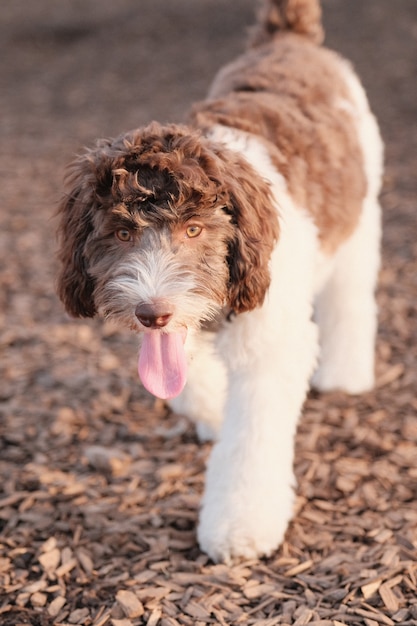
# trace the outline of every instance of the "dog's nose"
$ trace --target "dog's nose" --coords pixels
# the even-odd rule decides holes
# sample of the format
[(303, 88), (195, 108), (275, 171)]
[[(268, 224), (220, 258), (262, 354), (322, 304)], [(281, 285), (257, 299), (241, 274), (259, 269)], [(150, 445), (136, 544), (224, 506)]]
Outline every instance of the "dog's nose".
[(167, 303), (158, 302), (153, 304), (145, 303), (141, 303), (136, 306), (135, 314), (140, 323), (147, 328), (154, 328), (152, 329), (162, 328), (166, 326), (172, 317), (173, 312)]

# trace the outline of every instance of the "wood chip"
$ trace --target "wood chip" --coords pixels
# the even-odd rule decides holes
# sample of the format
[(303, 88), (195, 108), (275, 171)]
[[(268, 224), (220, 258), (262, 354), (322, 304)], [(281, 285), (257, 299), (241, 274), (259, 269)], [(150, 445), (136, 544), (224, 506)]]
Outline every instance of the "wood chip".
[(399, 603), (398, 599), (395, 595), (390, 585), (386, 584), (382, 584), (378, 591), (384, 604), (389, 611), (394, 612), (398, 611), (399, 607)]
[(377, 387), (382, 387), (390, 384), (395, 381), (402, 376), (405, 370), (403, 363), (398, 363), (385, 370), (385, 372), (378, 377), (377, 382)]
[(306, 626), (310, 623), (312, 619), (313, 613), (314, 612), (309, 609), (305, 608), (303, 608), (299, 615), (293, 624), (293, 626)]
[(75, 558), (71, 558), (55, 570), (55, 575), (59, 578), (65, 576), (65, 575), (70, 573), (73, 568), (77, 566), (77, 561)]
[(152, 611), (146, 623), (146, 626), (157, 626), (157, 625), (160, 620), (162, 613), (162, 609), (158, 608), (157, 608)]
[(138, 598), (132, 591), (126, 590), (119, 590), (116, 595), (116, 599), (118, 603), (121, 607), (127, 618), (134, 618), (139, 617), (144, 614), (144, 608), (142, 602)]
[(61, 560), (61, 553), (58, 548), (54, 548), (40, 555), (38, 559), (43, 568), (46, 572), (51, 574), (55, 572)]
[(289, 569), (285, 572), (285, 575), (289, 577), (293, 577), (305, 572), (313, 566), (313, 562), (312, 560), (309, 560), (302, 562), (295, 566)]
[(245, 586), (243, 590), (245, 597), (252, 600), (267, 595), (276, 590), (276, 585), (269, 583), (258, 584), (254, 581), (250, 581), (256, 584), (250, 584)]
[(89, 616), (89, 609), (87, 608), (80, 608), (82, 609), (77, 609), (71, 612), (68, 618), (69, 623), (72, 624), (85, 624), (87, 619)]
[(194, 601), (190, 601), (184, 608), (185, 612), (194, 618), (202, 620), (206, 620), (210, 617), (210, 613), (205, 609), (199, 603)]
[(48, 608), (48, 614), (52, 617), (56, 617), (60, 612), (65, 605), (66, 603), (66, 598), (61, 596), (58, 596), (55, 598), (49, 603)]
[(366, 584), (361, 586), (361, 590), (363, 594), (363, 595), (366, 600), (373, 596), (378, 590), (380, 587), (382, 583), (382, 578), (377, 578), (377, 579)]
[(46, 605), (47, 601), (47, 594), (41, 592), (37, 592), (33, 594), (32, 594), (30, 598), (30, 602), (33, 607), (43, 607)]

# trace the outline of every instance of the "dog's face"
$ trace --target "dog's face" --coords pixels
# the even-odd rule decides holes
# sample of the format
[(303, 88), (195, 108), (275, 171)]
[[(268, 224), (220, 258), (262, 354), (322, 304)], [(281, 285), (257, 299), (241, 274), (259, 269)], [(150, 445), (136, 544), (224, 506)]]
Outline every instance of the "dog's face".
[(69, 178), (71, 188), (60, 207), (60, 258), (62, 266), (58, 284), (59, 294), (71, 315), (89, 317), (99, 312), (137, 330), (144, 330), (137, 307), (169, 302), (167, 329), (180, 325), (197, 326), (224, 307), (237, 313), (250, 310), (262, 303), (269, 284), (269, 258), (278, 233), (278, 224), (268, 187), (239, 156), (209, 142), (198, 133), (179, 126), (163, 127), (155, 123), (146, 128), (129, 133), (113, 141), (103, 141), (73, 162)]
[(202, 322), (208, 320), (226, 305), (229, 279), (228, 257), (234, 229), (224, 199), (216, 193), (216, 187), (197, 169), (192, 172), (193, 188), (176, 179), (167, 171), (153, 171), (148, 165), (137, 170), (125, 162), (124, 167), (112, 172), (112, 185), (101, 194), (100, 207), (92, 217), (92, 230), (85, 243), (83, 255), (88, 278), (94, 285), (92, 292), (95, 309), (104, 316), (136, 330), (157, 327), (169, 332), (182, 327), (196, 327)]
[(92, 316), (98, 313), (117, 322), (121, 326), (143, 332), (141, 381), (155, 378), (163, 360), (164, 375), (163, 388), (150, 382), (146, 387), (160, 397), (171, 397), (180, 387), (168, 381), (172, 369), (176, 378), (183, 369), (182, 343), (188, 330), (212, 319), (222, 310), (238, 313), (250, 310), (261, 304), (269, 284), (269, 260), (278, 232), (278, 222), (267, 185), (238, 155), (210, 142), (199, 134), (177, 126), (162, 127), (154, 123), (148, 128), (127, 134), (112, 142), (102, 141), (73, 164), (70, 176), (71, 190), (61, 205), (60, 248), (61, 271), (58, 286), (60, 296), (69, 312), (76, 316)]

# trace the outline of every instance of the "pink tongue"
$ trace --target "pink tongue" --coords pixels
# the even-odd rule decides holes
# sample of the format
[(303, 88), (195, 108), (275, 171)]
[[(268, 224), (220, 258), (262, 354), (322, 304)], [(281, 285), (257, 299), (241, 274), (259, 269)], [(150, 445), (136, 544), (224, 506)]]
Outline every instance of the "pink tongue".
[(139, 376), (144, 386), (150, 393), (162, 399), (174, 398), (182, 391), (186, 382), (187, 366), (184, 345), (185, 338), (183, 333), (163, 333), (159, 331), (151, 331), (144, 334), (139, 357), (138, 368)]

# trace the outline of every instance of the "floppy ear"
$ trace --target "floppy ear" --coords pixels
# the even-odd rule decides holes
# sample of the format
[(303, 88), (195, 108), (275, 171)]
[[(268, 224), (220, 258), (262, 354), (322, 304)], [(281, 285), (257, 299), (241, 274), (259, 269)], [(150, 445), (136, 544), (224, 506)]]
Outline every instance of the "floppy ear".
[(279, 227), (277, 210), (273, 203), (269, 186), (246, 161), (238, 159), (234, 164), (228, 163), (228, 171), (231, 175), (228, 181), (230, 204), (231, 221), (234, 226), (234, 238), (230, 241), (228, 258), (229, 270), (229, 304), (232, 310), (237, 313), (248, 311), (260, 306), (263, 302), (270, 283), (270, 275), (269, 264), (272, 252), (279, 235)]
[(77, 159), (71, 166), (67, 180), (71, 188), (69, 192), (63, 199), (58, 210), (60, 221), (58, 229), (59, 245), (58, 257), (61, 263), (61, 269), (58, 276), (57, 291), (68, 313), (76, 317), (93, 317), (96, 312), (93, 296), (94, 282), (88, 273), (84, 251), (87, 240), (93, 229), (92, 217), (96, 202), (96, 194), (92, 179), (92, 160), (87, 154)]

